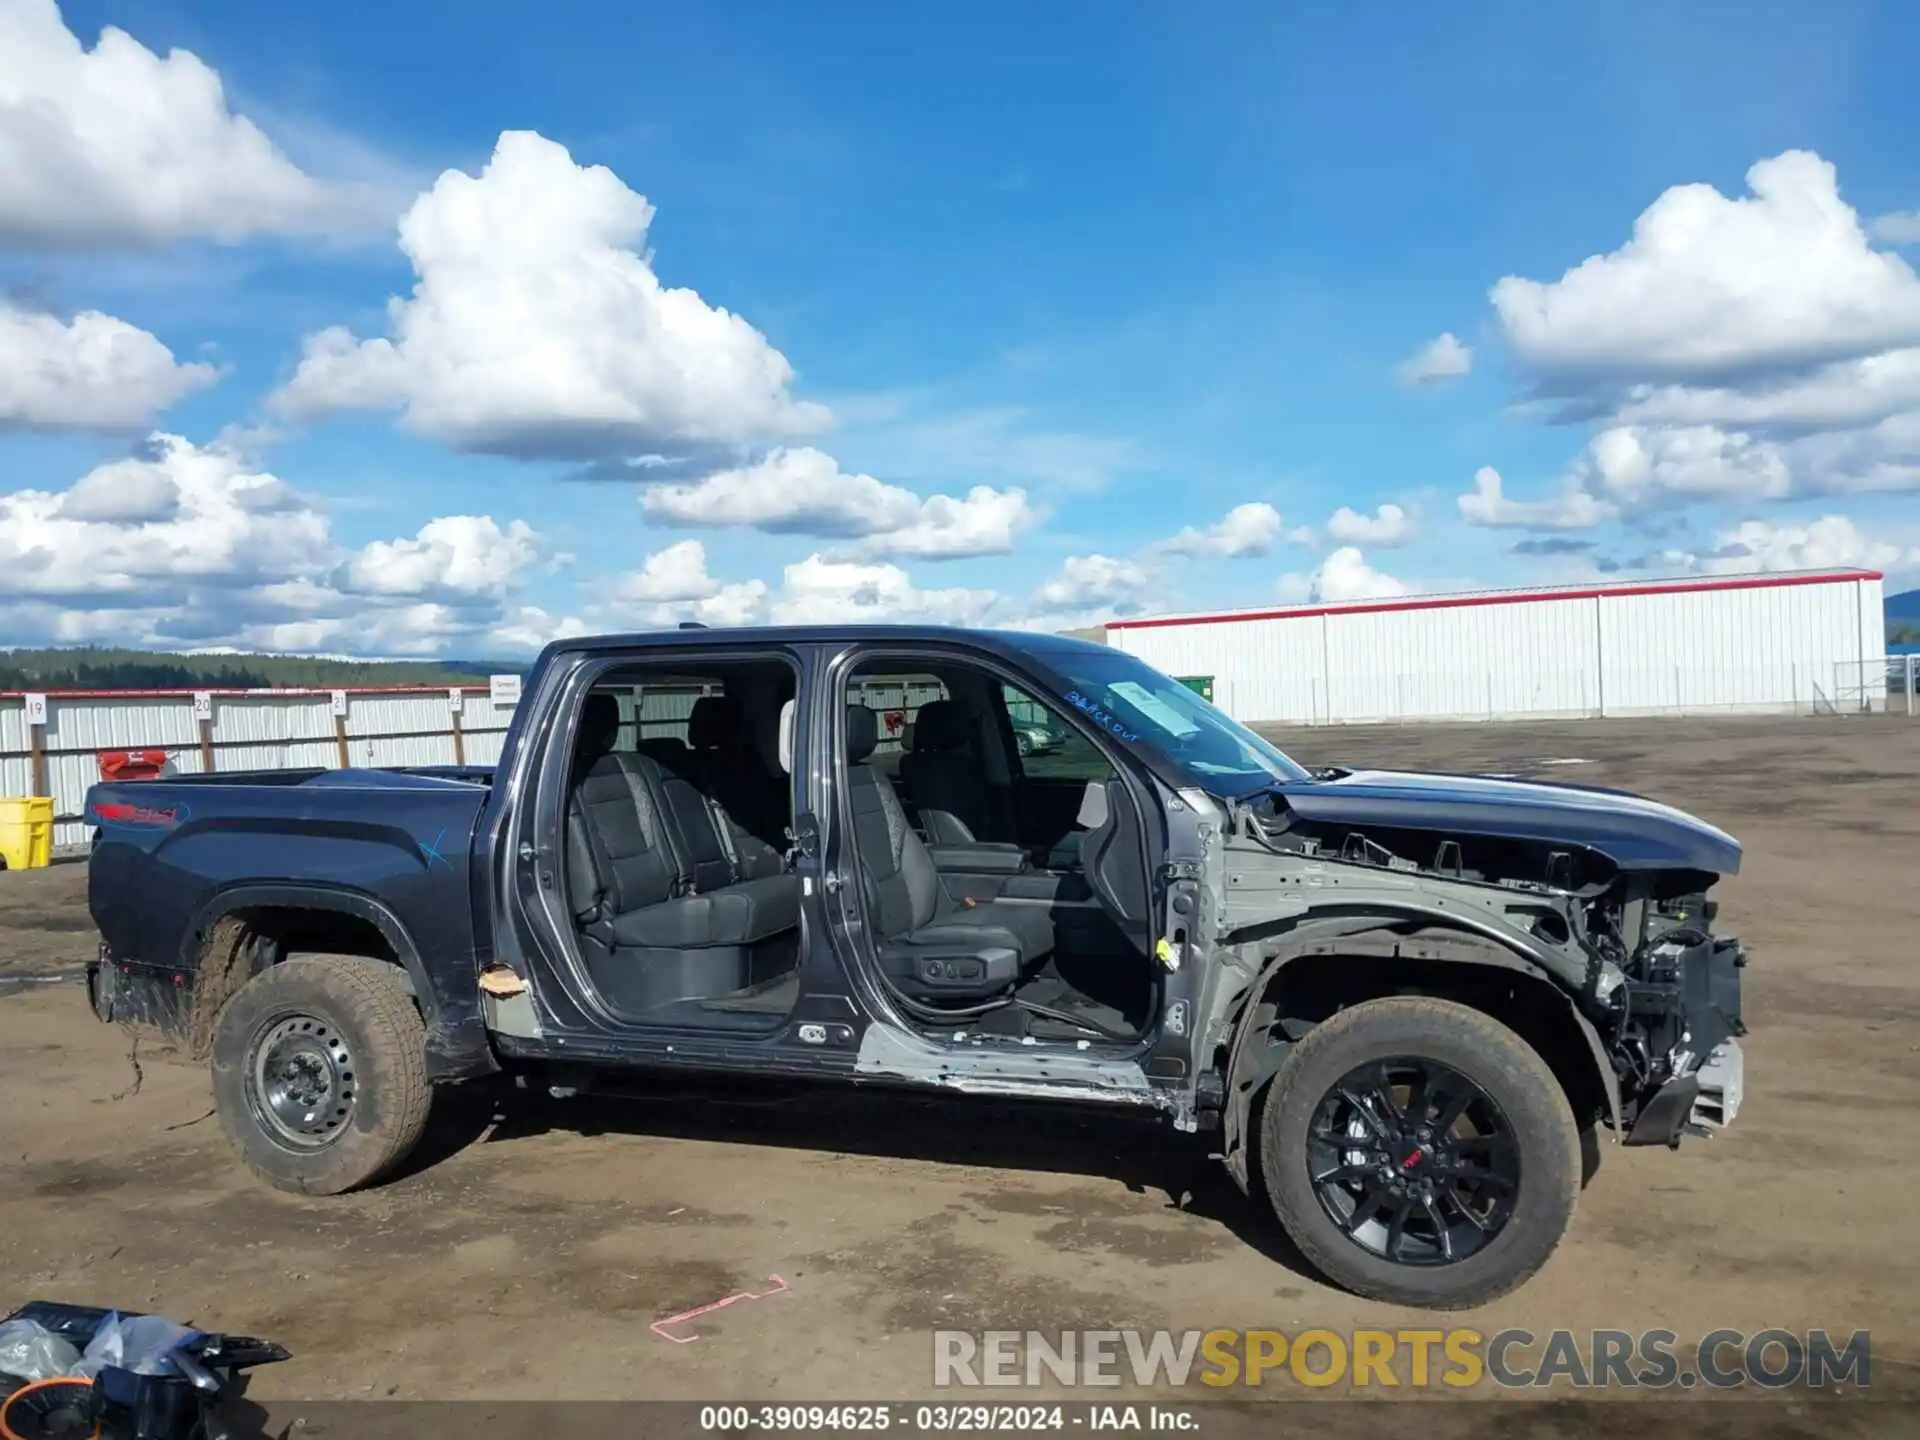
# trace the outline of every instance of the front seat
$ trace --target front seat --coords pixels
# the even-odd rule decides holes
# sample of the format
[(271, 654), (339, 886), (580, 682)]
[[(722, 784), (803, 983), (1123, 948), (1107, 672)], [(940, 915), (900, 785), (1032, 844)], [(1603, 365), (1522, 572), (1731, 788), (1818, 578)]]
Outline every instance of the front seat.
[(900, 778), (917, 811), (929, 842), (934, 845), (1018, 841), (1018, 831), (1010, 793), (1005, 787), (989, 784), (972, 749), (968, 716), (955, 701), (945, 700), (924, 704), (915, 716), (912, 747), (900, 760)]
[(910, 826), (889, 779), (868, 763), (879, 738), (874, 712), (856, 703), (846, 709), (848, 778), (854, 852), (882, 971), (908, 997), (933, 1002), (990, 998), (1014, 985), (1025, 968), (1049, 954), (1053, 947), (1052, 926), (1044, 906), (994, 901), (965, 907), (946, 895), (923, 842)]

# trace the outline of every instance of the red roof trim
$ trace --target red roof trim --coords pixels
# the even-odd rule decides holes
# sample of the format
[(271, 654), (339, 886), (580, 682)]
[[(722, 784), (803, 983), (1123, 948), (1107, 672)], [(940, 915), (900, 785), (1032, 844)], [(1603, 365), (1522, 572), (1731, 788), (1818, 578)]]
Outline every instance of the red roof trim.
[(1335, 604), (1109, 621), (1105, 629), (1138, 629), (1334, 615), (1366, 614), (1596, 599), (1615, 597), (1776, 588), (1877, 580), (1884, 578), (1878, 571), (1862, 570), (1730, 577), (1710, 580), (1636, 582), (1631, 584), (1535, 592), (1512, 592), (1407, 598), (1387, 601)]

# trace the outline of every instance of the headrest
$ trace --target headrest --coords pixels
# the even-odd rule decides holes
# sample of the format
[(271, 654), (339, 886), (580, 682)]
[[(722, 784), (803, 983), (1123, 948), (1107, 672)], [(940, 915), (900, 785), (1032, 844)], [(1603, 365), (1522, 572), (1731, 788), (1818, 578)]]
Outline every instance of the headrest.
[(582, 709), (579, 729), (578, 752), (581, 759), (589, 762), (612, 751), (616, 743), (621, 722), (618, 699), (612, 695), (599, 693), (589, 695)]
[(953, 701), (933, 701), (922, 706), (916, 716), (913, 728), (913, 748), (918, 752), (963, 750), (968, 747), (968, 729), (964, 712)]
[(740, 742), (742, 729), (742, 710), (738, 700), (725, 696), (706, 696), (695, 701), (688, 719), (688, 743), (695, 749), (728, 748)]
[(878, 726), (875, 713), (863, 704), (849, 704), (846, 713), (846, 723), (848, 740), (847, 759), (849, 764), (858, 764), (868, 760), (878, 743)]

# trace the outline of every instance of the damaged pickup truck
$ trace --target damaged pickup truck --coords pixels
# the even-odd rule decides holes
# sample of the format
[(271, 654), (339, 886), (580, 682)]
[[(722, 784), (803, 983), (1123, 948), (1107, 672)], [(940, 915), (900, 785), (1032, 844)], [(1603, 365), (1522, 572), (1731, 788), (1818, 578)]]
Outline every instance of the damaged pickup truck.
[[(275, 1187), (334, 1194), (390, 1174), (420, 1138), (436, 1086), (508, 1071), (561, 1094), (619, 1085), (638, 1071), (724, 1072), (1128, 1108), (1201, 1136), (1328, 1278), (1366, 1296), (1438, 1308), (1479, 1304), (1524, 1282), (1558, 1245), (1604, 1138), (1671, 1146), (1731, 1123), (1741, 1097), (1740, 944), (1716, 933), (1711, 887), (1741, 860), (1734, 840), (1680, 811), (1615, 791), (1478, 777), (1306, 769), (1183, 686), (1120, 651), (1058, 637), (915, 627), (682, 630), (556, 642), (535, 664), (494, 768), (233, 773), (94, 787), (91, 905), (103, 939), (89, 994), (101, 1019), (156, 1028), (212, 1067), (219, 1118), (246, 1163)], [(1018, 738), (1037, 713), (1060, 742), (1038, 751)]]

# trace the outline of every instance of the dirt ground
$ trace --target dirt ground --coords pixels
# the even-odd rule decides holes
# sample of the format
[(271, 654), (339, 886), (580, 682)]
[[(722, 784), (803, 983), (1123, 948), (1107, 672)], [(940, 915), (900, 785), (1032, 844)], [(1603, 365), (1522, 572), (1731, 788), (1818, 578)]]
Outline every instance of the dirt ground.
[[(94, 1022), (70, 976), (91, 950), (82, 864), (0, 878), (0, 1312), (36, 1296), (144, 1308), (286, 1343), (295, 1360), (259, 1373), (260, 1397), (896, 1398), (930, 1393), (932, 1329), (1419, 1327), (1432, 1318), (1351, 1299), (1314, 1279), (1202, 1153), (1151, 1127), (1042, 1109), (845, 1095), (749, 1096), (665, 1085), (641, 1103), (467, 1097), (442, 1117), (412, 1174), (368, 1194), (304, 1203), (255, 1185), (226, 1150), (198, 1070), (132, 1053), (122, 1033)], [(1920, 1112), (1920, 987), (1913, 942), (1920, 849), (1920, 722), (1892, 719), (1625, 722), (1287, 731), (1278, 739), (1305, 762), (1520, 771), (1633, 788), (1693, 810), (1744, 841), (1748, 864), (1722, 891), (1722, 925), (1749, 940), (1747, 1103), (1732, 1133), (1673, 1152), (1609, 1150), (1563, 1248), (1533, 1284), (1463, 1321), (1478, 1329), (1665, 1328), (1693, 1338), (1717, 1327), (1872, 1330), (1876, 1388), (1912, 1391), (1920, 1357), (1920, 1250), (1911, 1243), (1920, 1147), (1900, 1117)], [(736, 1292), (772, 1290), (775, 1275), (790, 1288), (700, 1319), (689, 1345), (662, 1340), (649, 1322)]]

